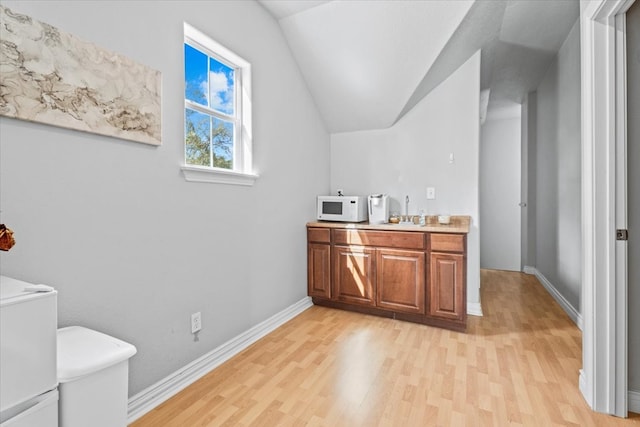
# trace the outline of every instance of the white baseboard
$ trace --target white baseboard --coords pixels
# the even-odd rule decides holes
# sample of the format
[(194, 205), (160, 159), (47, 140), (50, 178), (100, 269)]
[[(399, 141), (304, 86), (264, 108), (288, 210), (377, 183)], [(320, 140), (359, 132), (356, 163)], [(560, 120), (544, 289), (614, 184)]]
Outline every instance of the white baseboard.
[(630, 390), (628, 392), (628, 411), (636, 413), (640, 413), (640, 391), (636, 391)]
[(482, 317), (483, 316), (482, 307), (480, 302), (467, 302), (467, 314), (470, 315), (478, 316)]
[[(628, 390), (628, 403), (628, 412), (640, 413), (640, 391)], [(579, 375), (579, 387), (585, 400), (590, 407), (592, 406), (591, 397), (586, 395), (586, 381), (584, 377), (584, 370), (580, 368)]]
[(576, 324), (581, 331), (583, 327), (583, 322), (582, 317), (580, 314), (566, 299), (545, 276), (539, 271), (536, 268), (528, 267), (533, 269), (535, 275), (541, 283), (550, 294), (556, 301), (564, 310), (567, 314)]
[(523, 268), (523, 272), (527, 274), (534, 275), (535, 275), (536, 269), (535, 267), (528, 266), (524, 266)]
[(133, 422), (154, 408), (237, 354), (258, 340), (298, 315), (313, 305), (311, 298), (306, 297), (301, 300), (223, 344), (177, 371), (131, 397), (128, 402), (128, 424)]
[(588, 391), (586, 387), (586, 379), (584, 369), (580, 369), (579, 372), (579, 382), (578, 380), (579, 389), (583, 397), (590, 408), (594, 407), (593, 406), (591, 393), (588, 393)]

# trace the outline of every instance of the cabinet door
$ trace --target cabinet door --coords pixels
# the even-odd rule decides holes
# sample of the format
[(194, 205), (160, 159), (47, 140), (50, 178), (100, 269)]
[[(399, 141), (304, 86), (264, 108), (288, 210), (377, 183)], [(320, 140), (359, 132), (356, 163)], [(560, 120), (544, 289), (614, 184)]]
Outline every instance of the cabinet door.
[(312, 297), (331, 298), (331, 279), (330, 245), (326, 244), (308, 243), (308, 295)]
[(376, 301), (378, 307), (396, 311), (425, 314), (425, 252), (384, 249), (377, 249), (376, 274), (377, 278)]
[(375, 281), (375, 267), (374, 262), (375, 250), (361, 247), (335, 246), (333, 254), (333, 264), (334, 284), (333, 293), (334, 299), (343, 302), (371, 306), (375, 305), (374, 285)]
[(429, 315), (435, 317), (452, 320), (458, 320), (462, 321), (466, 319), (466, 296), (464, 290), (465, 271), (464, 270), (464, 254), (452, 254), (432, 252), (430, 256), (429, 304)]

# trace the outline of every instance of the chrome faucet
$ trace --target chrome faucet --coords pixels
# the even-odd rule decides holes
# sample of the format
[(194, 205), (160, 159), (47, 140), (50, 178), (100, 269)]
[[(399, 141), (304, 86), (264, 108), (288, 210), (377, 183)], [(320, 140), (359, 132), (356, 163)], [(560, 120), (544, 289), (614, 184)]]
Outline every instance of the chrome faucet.
[(408, 195), (406, 195), (405, 202), (405, 215), (408, 216), (408, 210), (409, 202), (410, 200)]

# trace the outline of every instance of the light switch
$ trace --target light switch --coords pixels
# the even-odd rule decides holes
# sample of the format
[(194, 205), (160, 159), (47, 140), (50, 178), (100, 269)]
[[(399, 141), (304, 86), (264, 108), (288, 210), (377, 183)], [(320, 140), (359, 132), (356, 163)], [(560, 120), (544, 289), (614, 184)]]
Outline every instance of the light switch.
[(432, 200), (435, 199), (435, 188), (433, 187), (427, 187), (427, 198), (428, 200)]

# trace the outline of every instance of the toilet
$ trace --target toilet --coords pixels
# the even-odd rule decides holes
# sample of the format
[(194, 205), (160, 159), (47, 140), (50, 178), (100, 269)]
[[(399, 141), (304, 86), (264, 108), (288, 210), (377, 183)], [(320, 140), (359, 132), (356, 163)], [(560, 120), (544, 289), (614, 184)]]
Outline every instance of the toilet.
[(128, 361), (137, 351), (135, 346), (105, 334), (79, 326), (72, 326), (57, 330), (57, 373), (59, 385), (59, 427), (125, 427), (127, 423), (128, 383)]

